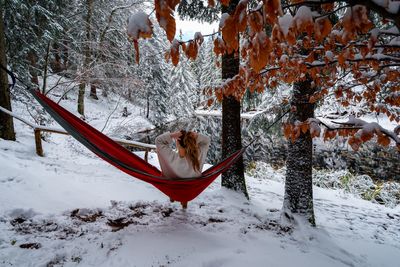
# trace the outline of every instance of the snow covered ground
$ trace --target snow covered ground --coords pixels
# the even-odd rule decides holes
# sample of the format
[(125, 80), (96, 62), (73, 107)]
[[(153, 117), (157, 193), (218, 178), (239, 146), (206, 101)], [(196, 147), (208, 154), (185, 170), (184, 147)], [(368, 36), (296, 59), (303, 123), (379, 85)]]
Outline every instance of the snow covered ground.
[[(285, 175), (281, 171), (268, 168), (263, 176), (247, 176), (250, 202), (240, 194), (221, 188), (219, 178), (194, 201), (190, 202), (187, 210), (181, 210), (179, 203), (170, 203), (167, 197), (150, 185), (129, 176), (98, 158), (69, 136), (51, 134), (48, 142), (44, 142), (45, 158), (38, 157), (35, 153), (33, 133), (27, 126), (15, 122), (18, 142), (0, 141), (0, 266), (203, 266), (207, 267), (230, 266), (383, 266), (391, 267), (398, 266), (400, 259), (400, 205), (392, 209), (357, 198), (340, 190), (314, 188), (315, 212), (318, 225), (314, 230), (299, 224), (295, 229), (280, 222), (280, 209), (283, 201), (284, 183), (275, 177)], [(88, 117), (98, 127), (104, 125), (104, 109), (102, 114), (93, 114)], [(137, 123), (133, 128), (150, 127), (142, 118), (132, 115), (129, 119)], [(158, 166), (156, 155), (152, 154), (149, 160)], [(109, 124), (110, 129), (118, 126), (119, 122)]]

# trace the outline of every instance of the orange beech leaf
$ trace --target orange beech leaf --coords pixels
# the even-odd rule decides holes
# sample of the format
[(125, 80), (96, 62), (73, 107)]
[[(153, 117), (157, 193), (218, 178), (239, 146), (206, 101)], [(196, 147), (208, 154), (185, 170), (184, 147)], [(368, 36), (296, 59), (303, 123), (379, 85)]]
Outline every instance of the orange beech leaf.
[(313, 50), (307, 57), (305, 60), (305, 62), (310, 63), (312, 63), (315, 59), (315, 53)]
[(282, 41), (284, 36), (280, 28), (277, 24), (275, 24), (272, 30), (271, 39), (272, 37), (272, 42), (276, 44), (277, 43), (281, 42)]
[(220, 3), (225, 6), (228, 6), (230, 2), (230, 0), (220, 0)]
[(311, 138), (318, 137), (320, 136), (321, 130), (319, 126), (320, 125), (318, 125), (315, 123), (311, 123), (310, 126), (310, 132)]
[(247, 54), (248, 56), (247, 51), (247, 49), (246, 48), (242, 48), (241, 50), (241, 54), (240, 54), (243, 60), (244, 58), (244, 60), (247, 59)]
[(208, 0), (208, 6), (210, 7), (214, 7), (215, 5), (215, 1), (213, 0)]
[(304, 134), (307, 133), (307, 132), (309, 128), (309, 124), (305, 122), (304, 122), (299, 125), (302, 133)]
[(320, 41), (327, 37), (331, 32), (332, 30), (332, 25), (329, 19), (327, 18), (320, 18), (315, 21), (315, 30), (316, 34), (318, 31), (320, 39), (317, 39)]
[(134, 42), (134, 47), (136, 52), (135, 59), (137, 64), (139, 64), (139, 50), (138, 41), (136, 40), (132, 41)]
[(200, 33), (202, 32), (196, 32), (194, 37), (194, 41), (199, 45), (200, 45), (204, 42), (204, 38), (202, 34)]
[(361, 130), (360, 138), (362, 142), (366, 142), (370, 140), (371, 138), (372, 140), (373, 134), (374, 136), (373, 132), (369, 131)]
[(185, 53), (188, 59), (190, 59), (195, 60), (197, 56), (198, 50), (198, 46), (196, 42), (192, 40), (192, 42), (191, 40), (186, 48)]
[(236, 26), (237, 26), (235, 19), (233, 16), (230, 15), (225, 18), (224, 23), (222, 29), (221, 27), (222, 36), (225, 42), (227, 53), (230, 54), (238, 50), (239, 46), (238, 31)]
[(246, 9), (247, 11), (248, 0), (243, 0), (238, 3), (238, 4), (233, 15), (234, 18), (237, 24), (237, 30), (238, 32), (242, 32), (246, 30), (247, 24), (247, 14)]
[(324, 137), (324, 141), (331, 139), (332, 139), (337, 135), (337, 131), (336, 130), (332, 130), (326, 129), (324, 132), (323, 139)]
[(186, 43), (181, 43), (180, 46), (181, 44), (182, 51), (186, 51), (187, 48)]
[(352, 7), (354, 14), (355, 18), (354, 22), (356, 23), (357, 30), (365, 34), (366, 33), (370, 30), (373, 25), (369, 19), (369, 13), (366, 7), (361, 5), (357, 5)]
[(283, 124), (283, 128), (284, 136), (287, 138), (285, 139), (289, 139), (289, 138), (291, 135), (292, 129), (292, 125), (287, 123)]
[(296, 127), (292, 128), (291, 137), (291, 141), (293, 142), (299, 138), (301, 134), (301, 131), (299, 127), (295, 126)]
[(254, 34), (263, 30), (263, 26), (264, 26), (262, 15), (258, 12), (251, 12), (247, 17), (248, 24), (253, 34)]
[(175, 7), (182, 1), (180, 0), (164, 0), (165, 2), (168, 6), (169, 7), (173, 10), (175, 10)]
[(334, 4), (332, 3), (326, 3), (328, 4), (323, 4), (321, 5), (322, 9), (329, 12), (329, 11), (333, 11), (334, 7)]
[(214, 100), (211, 98), (207, 100), (207, 106), (209, 107), (213, 104)]
[(167, 63), (168, 61), (169, 63), (169, 61), (171, 57), (170, 51), (168, 50), (167, 50), (164, 56), (164, 57)]
[(369, 51), (368, 47), (361, 47), (360, 50), (360, 52), (363, 58), (367, 57), (366, 56), (369, 52)]
[(283, 12), (281, 6), (281, 1), (279, 0), (263, 0), (263, 3), (264, 15), (266, 15), (266, 19), (269, 24), (273, 24), (277, 22), (278, 16), (282, 16), (283, 14)]
[(340, 86), (339, 88), (337, 88), (334, 92), (336, 98), (339, 98), (343, 96), (343, 90)]
[(399, 71), (393, 71), (389, 70), (391, 71), (387, 71), (386, 76), (388, 81), (398, 81), (400, 78), (400, 76)]
[(352, 137), (350, 137), (348, 141), (348, 143), (352, 148), (353, 150), (357, 151), (359, 148), (361, 144), (361, 140), (358, 138), (354, 136)]
[(223, 39), (219, 37), (217, 37), (214, 41), (214, 47), (213, 49), (214, 53), (218, 56), (225, 53), (226, 48), (225, 43)]
[(294, 20), (296, 28), (299, 33), (303, 32), (307, 32), (309, 37), (310, 36), (311, 36), (314, 30), (314, 23), (311, 10), (309, 7), (305, 6), (301, 6), (297, 11), (295, 17), (294, 15)]
[(286, 41), (291, 45), (295, 45), (297, 40), (296, 37), (295, 32), (293, 31), (289, 31), (286, 37)]
[(338, 135), (342, 137), (345, 137), (349, 135), (349, 130), (345, 129), (339, 129), (338, 131)]
[(167, 35), (167, 38), (171, 43), (173, 39), (174, 39), (176, 31), (176, 23), (173, 15), (175, 8), (175, 7), (179, 2), (179, 0), (155, 0), (154, 4), (156, 13), (156, 17), (159, 24), (165, 31)]
[(258, 32), (253, 38), (251, 43), (253, 48), (250, 55), (249, 56), (249, 63), (252, 68), (255, 72), (259, 72), (261, 70), (267, 65), (270, 52), (271, 48), (271, 45), (268, 36), (264, 33), (266, 32)]
[(170, 51), (170, 55), (172, 62), (174, 66), (177, 66), (179, 62), (179, 50), (180, 42), (175, 39), (174, 39), (171, 45)]
[(344, 52), (343, 52), (339, 54), (337, 58), (339, 65), (340, 66), (342, 67), (346, 65), (345, 64), (346, 57)]

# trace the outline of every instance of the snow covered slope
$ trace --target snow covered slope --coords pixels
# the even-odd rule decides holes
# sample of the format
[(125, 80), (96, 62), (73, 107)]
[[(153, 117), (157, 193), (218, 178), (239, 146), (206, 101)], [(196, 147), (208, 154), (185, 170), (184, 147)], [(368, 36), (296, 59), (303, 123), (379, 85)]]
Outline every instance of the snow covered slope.
[[(280, 210), (283, 199), (284, 184), (271, 177), (282, 176), (281, 172), (271, 169), (261, 178), (247, 177), (250, 196), (250, 202), (239, 194), (220, 187), (218, 179), (196, 199), (190, 203), (187, 211), (181, 210), (179, 203), (170, 203), (167, 197), (151, 186), (127, 175), (94, 156), (72, 138), (59, 135), (51, 135), (50, 141), (44, 143), (46, 157), (36, 157), (33, 134), (17, 122), (18, 142), (0, 141), (0, 266), (227, 266), (397, 266), (400, 261), (400, 208), (391, 209), (346, 195), (342, 191), (314, 188), (317, 229), (310, 229), (301, 225), (296, 229), (280, 223)], [(152, 154), (151, 162), (157, 166), (156, 156)]]

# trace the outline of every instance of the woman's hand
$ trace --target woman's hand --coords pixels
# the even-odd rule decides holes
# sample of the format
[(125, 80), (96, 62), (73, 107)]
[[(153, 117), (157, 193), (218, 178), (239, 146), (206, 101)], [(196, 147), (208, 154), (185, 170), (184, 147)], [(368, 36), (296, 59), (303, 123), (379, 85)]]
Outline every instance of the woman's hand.
[(183, 134), (179, 131), (171, 133), (170, 132), (170, 136), (172, 139), (179, 140), (182, 135)]

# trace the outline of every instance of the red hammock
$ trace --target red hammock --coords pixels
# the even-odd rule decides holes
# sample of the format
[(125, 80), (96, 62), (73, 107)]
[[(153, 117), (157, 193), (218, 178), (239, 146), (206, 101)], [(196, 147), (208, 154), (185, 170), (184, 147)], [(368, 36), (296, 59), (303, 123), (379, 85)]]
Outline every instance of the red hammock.
[(129, 151), (102, 133), (80, 119), (38, 91), (29, 89), (35, 98), (56, 121), (70, 134), (76, 139), (97, 155), (114, 166), (130, 175), (149, 183), (153, 185), (172, 199), (177, 201), (186, 202), (195, 198), (211, 183), (223, 172), (227, 170), (231, 165), (237, 161), (244, 152), (245, 148), (237, 151), (222, 161), (203, 172), (201, 177), (197, 178), (186, 178), (172, 179), (163, 177), (160, 170)]

